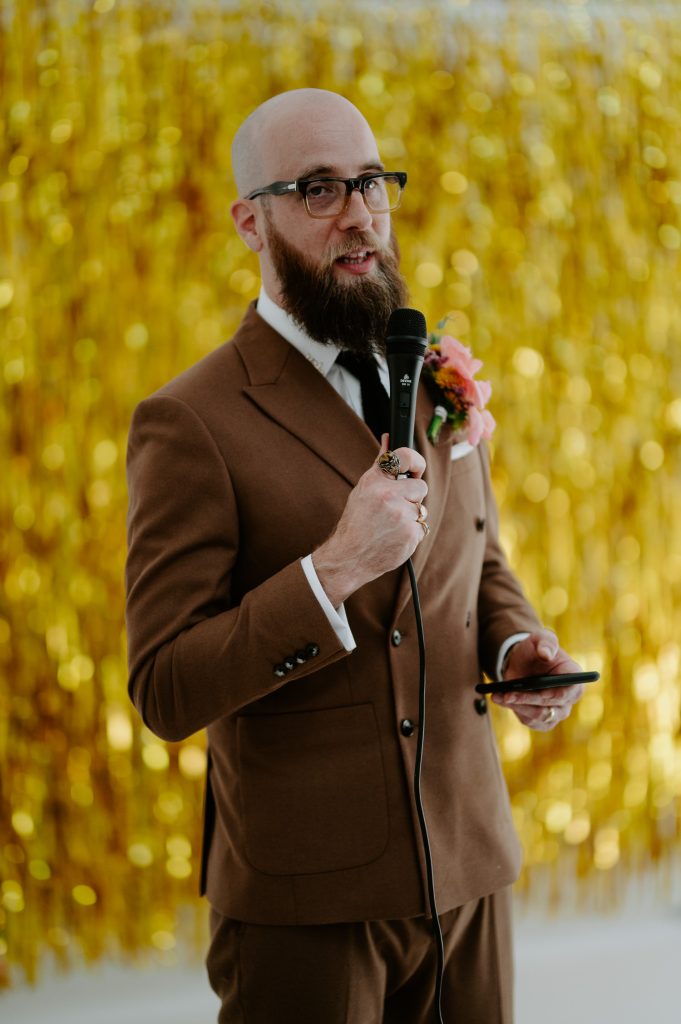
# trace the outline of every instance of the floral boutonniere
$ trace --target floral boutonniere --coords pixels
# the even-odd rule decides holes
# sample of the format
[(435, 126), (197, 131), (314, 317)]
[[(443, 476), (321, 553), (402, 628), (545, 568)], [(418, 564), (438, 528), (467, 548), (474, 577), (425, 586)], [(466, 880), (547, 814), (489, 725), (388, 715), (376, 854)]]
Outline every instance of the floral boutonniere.
[[(483, 438), (489, 440), (496, 426), (495, 420), (486, 408), (492, 391), (490, 382), (474, 380), (475, 374), (482, 368), (482, 362), (472, 356), (471, 351), (451, 335), (435, 333), (431, 335), (423, 366), (425, 379), (437, 403), (427, 434), (430, 441), (436, 444), (443, 423), (448, 421), (459, 436), (459, 440), (466, 440), (474, 447)], [(442, 330), (446, 323), (446, 319), (438, 323), (438, 331)]]

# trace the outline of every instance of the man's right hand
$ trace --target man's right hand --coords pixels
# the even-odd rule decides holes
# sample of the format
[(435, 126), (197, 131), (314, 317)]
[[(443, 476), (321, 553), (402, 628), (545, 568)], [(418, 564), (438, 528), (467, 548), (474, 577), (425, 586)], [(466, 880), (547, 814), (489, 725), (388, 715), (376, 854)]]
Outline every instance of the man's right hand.
[[(401, 448), (394, 451), (400, 461), (401, 472), (410, 474), (410, 478), (396, 479), (386, 473), (375, 463), (364, 473), (350, 495), (342, 515), (331, 537), (312, 554), (312, 561), (319, 580), (333, 606), (337, 608), (353, 593), (363, 585), (406, 562), (426, 534), (419, 521), (419, 506), (425, 499), (428, 487), (422, 477), (426, 467), (425, 459), (416, 450)], [(387, 450), (387, 435), (383, 434), (381, 453)], [(426, 517), (426, 509), (422, 508), (421, 516)]]

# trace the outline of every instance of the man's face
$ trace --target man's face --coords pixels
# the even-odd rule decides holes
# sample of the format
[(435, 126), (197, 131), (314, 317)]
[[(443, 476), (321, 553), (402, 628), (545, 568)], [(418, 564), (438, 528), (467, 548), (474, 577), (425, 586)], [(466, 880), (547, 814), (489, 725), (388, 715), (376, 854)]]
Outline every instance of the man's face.
[[(382, 345), (389, 312), (405, 303), (406, 287), (399, 273), (397, 247), (391, 235), (390, 214), (371, 214), (358, 191), (354, 191), (344, 212), (329, 219), (310, 218), (300, 193), (257, 199), (265, 243), (260, 256), (264, 282), (267, 293), (293, 316), (318, 341), (335, 341), (348, 348), (361, 350)], [(350, 106), (323, 105), (277, 125), (265, 147), (266, 182), (320, 176), (354, 177), (383, 170), (373, 135), (360, 113)]]
[[(349, 233), (340, 257), (336, 246), (317, 265), (281, 235), (268, 215), (268, 240), (270, 256), (280, 284), (280, 303), (313, 339), (322, 342), (334, 342), (347, 350), (364, 353), (374, 350), (383, 351), (387, 324), (390, 314), (406, 302), (407, 289), (399, 270), (399, 254), (396, 239), (391, 237), (387, 246), (379, 246), (363, 232)], [(372, 270), (360, 270), (367, 259), (353, 255), (372, 250)], [(341, 258), (344, 252), (351, 252), (350, 260)], [(343, 275), (345, 265), (350, 268), (347, 277)]]

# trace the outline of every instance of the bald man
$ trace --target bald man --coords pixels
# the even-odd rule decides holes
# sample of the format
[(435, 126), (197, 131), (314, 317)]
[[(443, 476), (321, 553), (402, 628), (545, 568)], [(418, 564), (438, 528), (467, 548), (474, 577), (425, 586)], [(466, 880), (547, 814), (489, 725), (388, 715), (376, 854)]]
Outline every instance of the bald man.
[[(457, 1024), (509, 1024), (512, 1019), (512, 967), (509, 887), (518, 874), (519, 853), (485, 702), (473, 691), (482, 674), (515, 676), (578, 669), (528, 604), (499, 547), (486, 450), (459, 443), (446, 427), (435, 446), (425, 437), (433, 406), (426, 392), (419, 393), (414, 448), (397, 450), (404, 479), (384, 474), (375, 459), (386, 447), (387, 374), (383, 342), (388, 316), (407, 299), (390, 221), (406, 183), (406, 173), (385, 168), (365, 117), (342, 96), (308, 88), (273, 97), (250, 115), (234, 138), (233, 163), (239, 197), (231, 207), (236, 230), (260, 262), (262, 288), (233, 339), (137, 406), (129, 438), (128, 628), (131, 696), (149, 729), (173, 742), (207, 727), (208, 759), (202, 885), (211, 905), (210, 981), (221, 1000), (220, 1024), (367, 1024), (435, 1021), (435, 955), (427, 907), (424, 855), (411, 786), (418, 724), (418, 647), (404, 564), (411, 555), (419, 583), (427, 646), (430, 717), (422, 781), (445, 952), (442, 1017)], [(569, 714), (582, 689), (564, 688), (501, 698), (527, 727), (546, 731)]]

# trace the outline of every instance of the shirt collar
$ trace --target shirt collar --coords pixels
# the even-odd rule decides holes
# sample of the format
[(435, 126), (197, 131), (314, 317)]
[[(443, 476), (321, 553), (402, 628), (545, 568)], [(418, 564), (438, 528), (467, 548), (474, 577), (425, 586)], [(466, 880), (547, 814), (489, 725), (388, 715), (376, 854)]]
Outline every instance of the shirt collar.
[(257, 311), (261, 318), (304, 356), (326, 377), (332, 368), (340, 351), (340, 347), (332, 343), (325, 344), (312, 339), (298, 323), (281, 307), (274, 302), (267, 294), (262, 285), (257, 303)]

